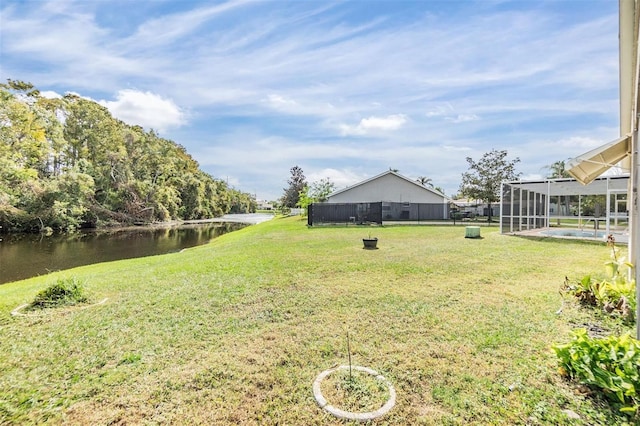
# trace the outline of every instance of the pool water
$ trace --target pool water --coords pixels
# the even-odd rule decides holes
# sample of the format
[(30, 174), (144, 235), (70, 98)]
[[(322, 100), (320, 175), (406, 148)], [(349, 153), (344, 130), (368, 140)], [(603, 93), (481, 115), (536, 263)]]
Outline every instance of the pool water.
[(540, 232), (544, 235), (555, 236), (571, 237), (584, 238), (594, 238), (603, 239), (606, 235), (606, 231), (585, 231), (569, 229), (560, 229), (556, 230), (550, 230)]

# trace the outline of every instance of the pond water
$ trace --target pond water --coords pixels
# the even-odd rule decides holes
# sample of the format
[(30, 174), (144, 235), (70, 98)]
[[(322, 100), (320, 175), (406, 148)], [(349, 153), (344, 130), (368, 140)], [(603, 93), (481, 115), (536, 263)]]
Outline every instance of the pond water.
[(176, 226), (150, 227), (138, 227), (107, 231), (95, 231), (81, 232), (70, 235), (57, 235), (47, 236), (27, 234), (13, 235), (0, 235), (0, 284), (88, 264), (176, 252), (186, 248), (204, 244), (221, 235), (245, 227), (247, 223), (219, 222), (187, 224)]

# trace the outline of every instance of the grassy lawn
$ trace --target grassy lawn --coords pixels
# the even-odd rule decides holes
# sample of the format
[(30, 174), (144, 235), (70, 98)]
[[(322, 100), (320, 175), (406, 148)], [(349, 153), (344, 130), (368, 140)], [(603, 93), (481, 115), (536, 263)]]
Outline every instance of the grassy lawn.
[[(568, 302), (558, 316), (561, 300), (558, 291), (566, 275), (575, 278), (588, 273), (601, 274), (610, 251), (603, 245), (550, 239), (534, 240), (500, 235), (497, 228), (482, 228), (483, 239), (464, 239), (464, 227), (404, 226), (372, 228), (372, 236), (379, 237), (378, 250), (363, 250), (361, 238), (368, 236), (369, 229), (333, 227), (307, 228), (302, 218), (277, 219), (222, 236), (207, 245), (167, 255), (93, 265), (0, 286), (0, 423), (131, 424), (343, 424), (318, 407), (313, 397), (312, 384), (317, 374), (335, 365), (348, 363), (346, 332), (350, 335), (353, 364), (371, 368), (383, 374), (397, 390), (397, 405), (376, 424), (470, 425), (622, 424), (624, 418), (558, 376), (556, 359), (549, 345), (568, 340), (570, 329), (592, 323), (611, 332), (631, 330)], [(108, 297), (108, 302), (97, 307), (37, 317), (10, 317), (12, 309), (33, 299), (36, 293), (61, 276), (85, 280), (87, 292), (96, 300)], [(581, 419), (571, 421), (562, 410), (573, 410)]]

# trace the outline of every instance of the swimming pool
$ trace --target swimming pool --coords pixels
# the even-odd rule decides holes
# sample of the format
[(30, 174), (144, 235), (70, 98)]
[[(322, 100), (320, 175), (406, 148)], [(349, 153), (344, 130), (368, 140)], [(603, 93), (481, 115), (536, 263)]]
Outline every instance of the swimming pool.
[(582, 238), (589, 238), (604, 239), (606, 235), (606, 231), (586, 231), (575, 229), (557, 229), (555, 230), (550, 230), (542, 231), (541, 234), (551, 236), (567, 237)]

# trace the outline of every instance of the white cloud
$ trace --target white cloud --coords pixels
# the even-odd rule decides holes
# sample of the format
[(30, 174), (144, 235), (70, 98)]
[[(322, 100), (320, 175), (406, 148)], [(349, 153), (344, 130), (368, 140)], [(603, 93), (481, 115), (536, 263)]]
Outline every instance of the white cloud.
[(297, 102), (284, 96), (277, 94), (269, 94), (265, 101), (271, 108), (282, 111), (289, 111), (293, 112), (298, 106)]
[[(262, 172), (269, 167), (288, 168), (298, 163), (307, 163), (313, 161), (329, 161), (339, 158), (362, 158), (362, 150), (358, 147), (350, 147), (343, 144), (335, 143), (309, 142), (302, 144), (297, 141), (278, 137), (260, 137), (255, 135), (251, 136), (243, 132), (236, 134), (219, 136), (226, 141), (222, 146), (208, 147), (197, 152), (201, 165), (212, 165), (223, 168), (233, 168), (235, 164), (241, 164)], [(251, 137), (260, 138), (252, 141)], [(243, 149), (238, 149), (239, 145)]]
[(159, 18), (151, 19), (138, 27), (136, 34), (127, 41), (131, 43), (148, 45), (166, 45), (171, 42), (187, 37), (200, 27), (210, 21), (234, 9), (247, 3), (246, 0), (229, 1), (218, 4), (211, 5), (182, 12), (166, 15)]
[(278, 105), (294, 105), (297, 103), (294, 101), (286, 98), (280, 95), (274, 94), (270, 94), (268, 97), (268, 101), (273, 104)]
[[(73, 91), (102, 102), (117, 117), (131, 123), (159, 129), (182, 127), (175, 138), (212, 174), (228, 178), (247, 190), (277, 191), (286, 184), (287, 170), (296, 163), (312, 174), (333, 170), (337, 179), (347, 182), (351, 172), (360, 180), (393, 167), (408, 176), (426, 175), (448, 191), (455, 189), (466, 166), (465, 156), (477, 158), (494, 146), (522, 159), (519, 169), (533, 177), (544, 165), (581, 154), (614, 138), (618, 134), (617, 2), (596, 2), (578, 12), (569, 2), (509, 2), (507, 7), (496, 7), (496, 2), (452, 2), (450, 13), (433, 2), (411, 2), (404, 7), (370, 8), (367, 2), (256, 2), (252, 1), (190, 2), (141, 1), (124, 16), (116, 12), (128, 2), (108, 2), (24, 0), (0, 5), (2, 76), (22, 79), (45, 91)], [(191, 123), (186, 123), (185, 110), (193, 113)], [(358, 136), (356, 141), (342, 136)]]
[(453, 117), (448, 117), (445, 119), (454, 123), (460, 123), (472, 121), (476, 121), (480, 119), (476, 114), (458, 114), (457, 116)]
[(466, 146), (459, 146), (447, 145), (443, 145), (442, 147), (445, 151), (460, 152), (464, 152), (471, 151), (471, 148)]
[(361, 173), (358, 173), (350, 169), (346, 169), (324, 168), (325, 169), (318, 170), (311, 173), (307, 176), (307, 180), (309, 183), (318, 182), (323, 179), (328, 179), (335, 184), (335, 189), (337, 190), (357, 183), (371, 177)]
[(600, 146), (606, 142), (593, 137), (575, 136), (564, 138), (553, 142), (556, 146), (564, 148), (568, 148), (576, 151), (576, 156), (582, 154), (582, 151), (588, 151), (595, 148)]
[(172, 100), (163, 98), (159, 95), (149, 92), (145, 92), (128, 89), (120, 90), (116, 96), (117, 101), (108, 101), (102, 100), (97, 102), (104, 106), (116, 117), (131, 125), (139, 125), (145, 128), (152, 128), (161, 131), (167, 130), (168, 128), (179, 127), (186, 123), (185, 114)]
[(41, 91), (40, 94), (43, 97), (49, 99), (59, 99), (63, 96), (54, 91), (50, 91), (46, 90), (45, 91)]
[[(429, 110), (425, 113), (425, 117), (430, 118), (442, 118), (446, 121), (454, 123), (460, 123), (480, 120), (480, 117), (474, 113), (457, 113), (455, 107), (450, 103), (445, 103), (447, 104), (437, 106)], [(488, 111), (495, 111), (495, 106), (491, 106)], [(488, 108), (485, 106), (476, 106), (473, 108)]]
[(439, 105), (432, 109), (428, 111), (425, 115), (427, 117), (437, 117), (446, 116), (454, 112), (454, 110), (453, 106), (449, 103), (445, 104), (447, 105)]
[(341, 132), (343, 136), (356, 135), (364, 135), (379, 131), (385, 132), (386, 131), (391, 131), (400, 129), (408, 120), (407, 116), (403, 114), (395, 114), (384, 117), (380, 117), (370, 116), (372, 117), (362, 119), (358, 125), (352, 126), (344, 124), (340, 125)]
[(530, 180), (540, 180), (545, 178), (542, 174), (538, 173), (528, 173), (530, 174), (525, 174), (521, 176), (520, 176), (519, 180), (527, 181)]

